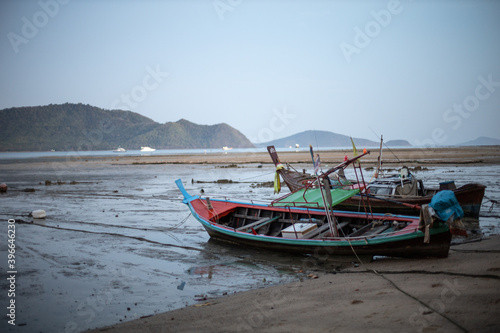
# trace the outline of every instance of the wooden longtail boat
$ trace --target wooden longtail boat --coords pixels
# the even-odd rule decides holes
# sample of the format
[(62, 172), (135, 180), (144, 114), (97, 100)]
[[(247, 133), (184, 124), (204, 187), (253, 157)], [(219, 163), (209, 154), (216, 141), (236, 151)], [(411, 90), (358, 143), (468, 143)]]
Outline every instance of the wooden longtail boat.
[[(335, 208), (340, 210), (359, 211), (363, 211), (363, 196), (369, 196), (372, 212), (382, 213), (389, 212), (396, 214), (409, 215), (418, 215), (421, 206), (429, 204), (433, 196), (441, 190), (452, 190), (464, 212), (464, 222), (474, 223), (478, 223), (480, 209), (484, 195), (486, 186), (475, 183), (470, 183), (456, 188), (453, 182), (445, 182), (441, 183), (439, 188), (430, 188), (424, 187), (423, 181), (415, 177), (410, 173), (403, 172), (403, 175), (400, 174), (376, 179), (366, 185), (366, 190), (361, 193), (346, 200), (338, 204)], [(274, 146), (268, 146), (268, 151), (276, 167), (277, 172), (281, 177), (291, 192), (294, 192), (307, 186), (317, 179), (316, 177), (305, 172), (299, 172), (289, 165), (285, 167), (281, 164)], [(341, 175), (336, 178), (344, 177)]]
[(347, 255), (410, 257), (447, 257), (451, 239), (448, 225), (442, 222), (435, 222), (429, 230), (430, 239), (428, 243), (424, 242), (424, 234), (418, 217), (384, 214), (370, 214), (348, 211), (337, 211), (306, 207), (298, 207), (276, 202), (272, 204), (209, 198), (190, 195), (183, 186), (182, 182), (179, 178), (176, 183), (184, 198), (183, 202), (188, 206), (194, 216), (203, 226), (211, 237), (243, 246), (249, 246), (279, 251), (314, 254)]

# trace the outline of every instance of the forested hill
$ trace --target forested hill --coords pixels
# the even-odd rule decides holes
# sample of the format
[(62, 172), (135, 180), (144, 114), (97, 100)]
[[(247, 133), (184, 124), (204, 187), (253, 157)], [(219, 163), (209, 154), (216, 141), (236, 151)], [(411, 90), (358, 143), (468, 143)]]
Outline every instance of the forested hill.
[(241, 133), (227, 124), (205, 125), (198, 125), (183, 119), (178, 121), (161, 124), (134, 112), (118, 110), (106, 110), (88, 105), (67, 103), (63, 104), (29, 107), (19, 107), (0, 110), (0, 151), (47, 151), (53, 149), (58, 151), (75, 150), (111, 150), (120, 146), (126, 149), (138, 149), (142, 146), (149, 146), (156, 149), (185, 148), (221, 148), (226, 145), (235, 148), (247, 148), (255, 146)]

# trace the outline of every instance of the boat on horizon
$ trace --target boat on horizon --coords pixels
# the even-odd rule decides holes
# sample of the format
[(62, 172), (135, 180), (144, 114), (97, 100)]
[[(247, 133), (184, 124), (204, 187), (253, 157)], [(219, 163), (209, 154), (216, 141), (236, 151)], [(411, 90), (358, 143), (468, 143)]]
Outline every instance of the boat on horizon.
[(116, 149), (112, 151), (115, 152), (119, 152), (117, 153), (122, 152), (126, 152), (126, 149), (122, 148), (123, 147), (119, 147)]
[(144, 152), (152, 152), (156, 151), (156, 149), (145, 146), (146, 147), (141, 147), (141, 150), (139, 151)]

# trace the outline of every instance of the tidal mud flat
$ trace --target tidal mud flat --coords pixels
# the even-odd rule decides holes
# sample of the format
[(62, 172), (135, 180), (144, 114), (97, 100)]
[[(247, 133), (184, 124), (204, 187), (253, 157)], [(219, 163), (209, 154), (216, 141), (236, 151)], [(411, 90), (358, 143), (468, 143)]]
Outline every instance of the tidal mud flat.
[[(274, 166), (262, 155), (250, 157), (228, 154), (180, 157), (162, 156), (35, 160), (0, 164), (1, 181), (9, 185), (8, 193), (0, 195), (2, 227), (0, 249), (2, 255), (2, 292), (7, 293), (7, 231), (9, 218), (16, 220), (16, 326), (9, 325), (7, 316), (0, 325), (11, 331), (77, 332), (141, 318), (187, 306), (206, 309), (226, 296), (239, 292), (306, 281), (317, 276), (356, 268), (352, 262), (320, 261), (307, 257), (236, 248), (229, 245), (211, 241), (198, 223), (191, 217), (174, 184), (175, 179), (182, 178), (190, 192), (198, 193), (202, 188), (206, 195), (271, 200), (277, 197), (271, 188), (260, 185), (273, 180)], [(487, 186), (482, 212), (480, 231), (484, 238), (498, 233), (500, 210), (494, 203), (500, 199), (500, 166), (492, 162), (496, 157), (467, 155), (467, 163), (426, 164), (415, 174), (431, 185), (453, 179), (458, 186), (470, 182), (478, 182)], [(311, 169), (310, 163), (291, 153), (279, 154), (283, 161), (297, 162), (300, 168)], [(37, 208), (47, 211), (47, 218), (35, 221), (28, 214)], [(334, 165), (336, 159), (325, 154), (324, 165)], [(331, 153), (342, 158), (345, 151)], [(426, 263), (437, 265), (436, 260), (430, 259)], [(2, 296), (2, 302), (10, 301)], [(232, 182), (219, 182), (224, 179)]]

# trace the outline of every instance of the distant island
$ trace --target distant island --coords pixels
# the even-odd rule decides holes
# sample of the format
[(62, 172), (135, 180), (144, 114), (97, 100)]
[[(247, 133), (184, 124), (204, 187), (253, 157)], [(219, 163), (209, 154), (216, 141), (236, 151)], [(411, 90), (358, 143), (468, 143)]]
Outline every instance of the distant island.
[(63, 151), (86, 150), (111, 150), (121, 147), (128, 149), (139, 149), (145, 145), (157, 149), (222, 148), (226, 146), (237, 148), (250, 148), (255, 147), (242, 133), (226, 124), (206, 125), (198, 125), (183, 119), (176, 122), (158, 123), (135, 112), (119, 110), (106, 110), (89, 105), (65, 103), (43, 106), (8, 108), (0, 111), (0, 151), (48, 151), (52, 150)]
[(460, 146), (481, 146), (496, 145), (500, 145), (500, 139), (491, 138), (487, 137), (478, 137), (477, 139), (460, 144)]
[[(273, 145), (278, 148), (287, 147), (294, 147), (298, 145), (301, 147), (307, 147), (311, 144), (316, 147), (352, 147), (351, 138), (352, 137), (327, 131), (310, 130), (299, 133), (283, 138), (263, 143), (254, 144), (258, 147), (265, 147), (269, 145)], [(361, 138), (353, 138), (355, 145), (359, 148), (376, 147), (380, 147), (380, 141), (377, 142)], [(411, 147), (411, 144), (405, 140), (388, 140), (390, 141), (384, 142), (386, 146), (393, 147)]]
[[(123, 110), (107, 110), (84, 104), (64, 103), (66, 104), (52, 104), (44, 106), (18, 107), (0, 110), (0, 151), (51, 151), (114, 150), (121, 147), (131, 150), (138, 150), (142, 147), (151, 147), (155, 149), (220, 149), (265, 147), (271, 144), (278, 148), (298, 147), (307, 147), (311, 144), (315, 147), (330, 148), (351, 147), (351, 140), (349, 136), (326, 131), (308, 130), (283, 138), (263, 143), (252, 143), (238, 130), (224, 123), (212, 125), (199, 125), (184, 119), (161, 124), (137, 113)], [(500, 145), (500, 139), (481, 137), (456, 146), (481, 145)], [(358, 149), (379, 147), (380, 142), (359, 138), (352, 138)], [(384, 147), (396, 148), (412, 146), (407, 140), (384, 140)]]

